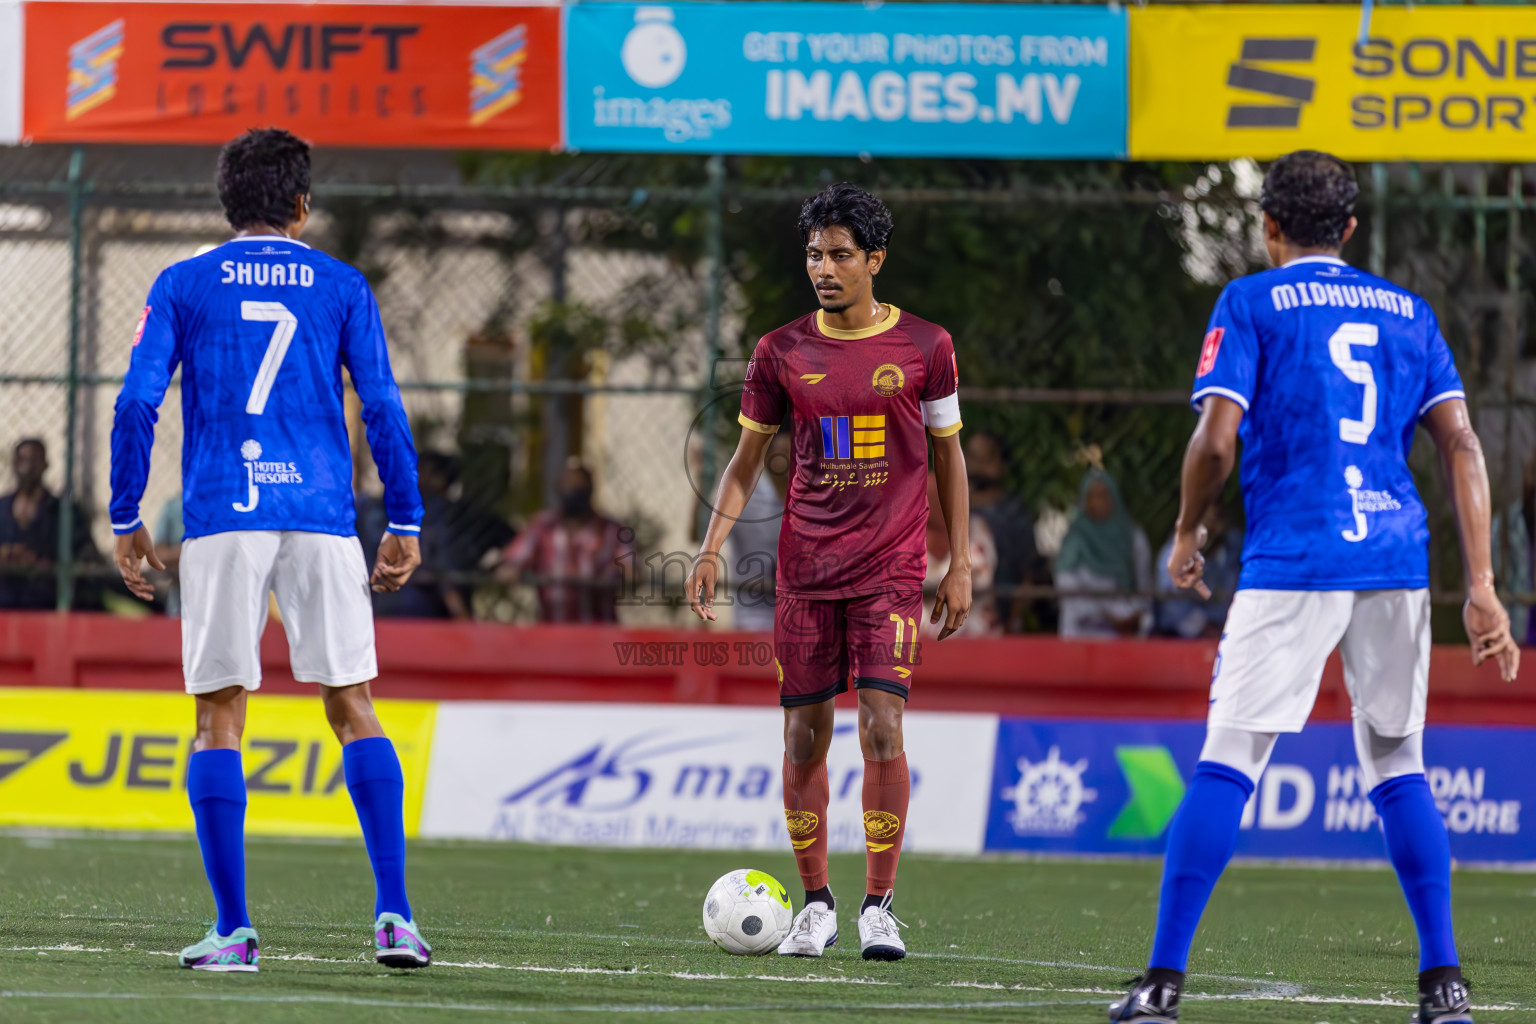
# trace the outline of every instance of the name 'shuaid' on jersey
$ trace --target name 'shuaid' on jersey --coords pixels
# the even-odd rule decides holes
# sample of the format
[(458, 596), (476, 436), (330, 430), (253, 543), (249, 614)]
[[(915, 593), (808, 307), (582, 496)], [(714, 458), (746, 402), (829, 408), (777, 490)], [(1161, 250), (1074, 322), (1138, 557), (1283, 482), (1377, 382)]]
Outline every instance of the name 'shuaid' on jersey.
[(344, 412), (342, 367), (346, 368), (361, 399), (370, 447), (385, 487), (384, 501), (392, 533), (419, 534), (422, 509), (416, 478), (416, 457), (406, 417), (392, 374), (377, 305), (363, 276), (353, 268), (294, 240), (276, 236), (241, 238), (164, 270), (153, 286), (136, 335), (128, 373), (117, 402), (112, 438), (112, 526), (120, 534), (137, 529), (158, 408), (175, 371), (181, 370), (183, 505), (187, 538), (234, 530), (297, 530), (351, 536), (355, 531), (351, 453)]
[(1350, 590), (1414, 588), (1428, 586), (1428, 518), (1406, 462), (1418, 421), (1439, 402), (1465, 397), (1461, 381), (1432, 309), (1416, 295), (1332, 257), (1308, 257), (1230, 283), (1216, 303), (1197, 369), (1192, 402), (1197, 409), (1212, 395), (1230, 399), (1246, 410), (1239, 430), (1243, 444), (1241, 478), (1248, 528), (1239, 588), (1298, 590)]

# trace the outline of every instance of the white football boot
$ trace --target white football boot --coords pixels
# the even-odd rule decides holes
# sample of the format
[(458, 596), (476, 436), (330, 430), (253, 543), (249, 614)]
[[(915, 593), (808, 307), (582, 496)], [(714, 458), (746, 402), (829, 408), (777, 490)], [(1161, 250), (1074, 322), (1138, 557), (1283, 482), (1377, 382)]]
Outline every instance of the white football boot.
[(788, 934), (778, 947), (777, 955), (813, 958), (822, 956), (825, 949), (835, 944), (839, 935), (835, 911), (822, 902), (816, 901), (805, 905), (795, 919)]
[(898, 926), (905, 927), (889, 910), (893, 897), (893, 890), (888, 890), (880, 904), (863, 909), (858, 922), (863, 959), (893, 961), (903, 959), (906, 954), (906, 948), (898, 930)]

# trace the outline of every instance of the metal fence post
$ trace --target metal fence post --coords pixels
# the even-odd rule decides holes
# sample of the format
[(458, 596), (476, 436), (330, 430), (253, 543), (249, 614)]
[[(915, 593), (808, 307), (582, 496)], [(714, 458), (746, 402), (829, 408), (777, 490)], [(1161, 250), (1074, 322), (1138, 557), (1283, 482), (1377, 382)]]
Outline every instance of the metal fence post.
[(1503, 432), (1503, 469), (1494, 490), (1496, 520), (1503, 524), (1495, 545), (1499, 575), (1506, 576), (1512, 572), (1509, 536), (1511, 510), (1517, 504), (1511, 500), (1511, 493), (1518, 496), (1517, 483), (1521, 480), (1524, 461), (1515, 451), (1516, 384), (1520, 343), (1521, 293), (1519, 275), (1522, 254), (1521, 215), (1523, 204), (1523, 176), (1521, 166), (1515, 165), (1507, 170), (1508, 222), (1506, 245), (1505, 294), (1502, 312), (1503, 326), (1500, 349), (1504, 405)]
[[(702, 402), (710, 402), (718, 362), (722, 353), (721, 330), (725, 249), (723, 215), (726, 174), (725, 159), (719, 155), (711, 155), (706, 162), (707, 194), (705, 252), (707, 265), (705, 322), (706, 356), (702, 386)], [(705, 490), (714, 486), (716, 475), (713, 420), (708, 417), (703, 421), (700, 484)], [(701, 540), (706, 531), (712, 503), (706, 500), (699, 508), (699, 521), (696, 525)]]
[(1372, 273), (1379, 277), (1386, 277), (1387, 221), (1387, 201), (1388, 179), (1386, 165), (1378, 161), (1372, 164), (1372, 179), (1374, 206), (1372, 214), (1370, 244), (1370, 268)]
[(60, 493), (59, 532), (56, 567), (57, 609), (66, 612), (72, 607), (74, 594), (74, 483), (76, 459), (81, 319), (80, 305), (82, 265), (83, 203), (84, 183), (82, 179), (84, 150), (76, 147), (71, 156), (68, 172), (70, 220), (70, 268), (67, 367), (65, 385), (66, 418), (63, 486)]

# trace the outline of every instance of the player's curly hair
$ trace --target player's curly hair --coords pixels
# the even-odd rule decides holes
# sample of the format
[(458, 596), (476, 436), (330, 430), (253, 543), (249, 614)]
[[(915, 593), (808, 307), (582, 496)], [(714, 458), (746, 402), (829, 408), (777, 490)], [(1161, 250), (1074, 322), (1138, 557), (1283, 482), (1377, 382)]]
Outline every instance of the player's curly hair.
[(218, 163), (217, 189), (229, 223), (237, 230), (265, 224), (281, 228), (292, 222), (296, 199), (310, 192), (310, 146), (282, 128), (252, 129), (231, 141), (221, 151)]
[(1261, 209), (1273, 218), (1287, 239), (1299, 246), (1336, 248), (1341, 245), (1344, 232), (1353, 213), (1360, 189), (1350, 164), (1330, 154), (1313, 150), (1299, 150), (1281, 157), (1271, 165), (1264, 178), (1260, 199)]
[(841, 225), (850, 232), (856, 245), (866, 252), (886, 249), (894, 226), (892, 215), (884, 203), (864, 189), (847, 182), (841, 182), (827, 187), (803, 203), (797, 225), (803, 244), (808, 243), (812, 231)]

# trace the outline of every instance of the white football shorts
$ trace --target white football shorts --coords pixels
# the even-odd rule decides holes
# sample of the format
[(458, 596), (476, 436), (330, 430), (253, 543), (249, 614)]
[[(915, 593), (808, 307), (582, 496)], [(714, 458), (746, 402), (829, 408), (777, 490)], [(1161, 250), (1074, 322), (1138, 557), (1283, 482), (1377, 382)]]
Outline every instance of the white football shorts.
[(1235, 594), (1220, 643), (1210, 693), (1209, 726), (1265, 733), (1300, 732), (1313, 709), (1327, 657), (1340, 647), (1347, 689), (1352, 701), (1354, 717), (1385, 737), (1406, 737), (1424, 729), (1430, 652), (1430, 606), (1428, 589), (1363, 591), (1292, 591), (1245, 589)]
[(347, 687), (377, 677), (373, 614), (367, 567), (358, 538), (302, 531), (230, 531), (187, 540), (182, 545), (180, 565), (183, 663), (187, 693), (210, 693), (233, 685), (256, 691), (261, 683), (260, 639), (268, 617), (268, 592), (274, 593), (289, 643), (292, 673), (297, 681)]

